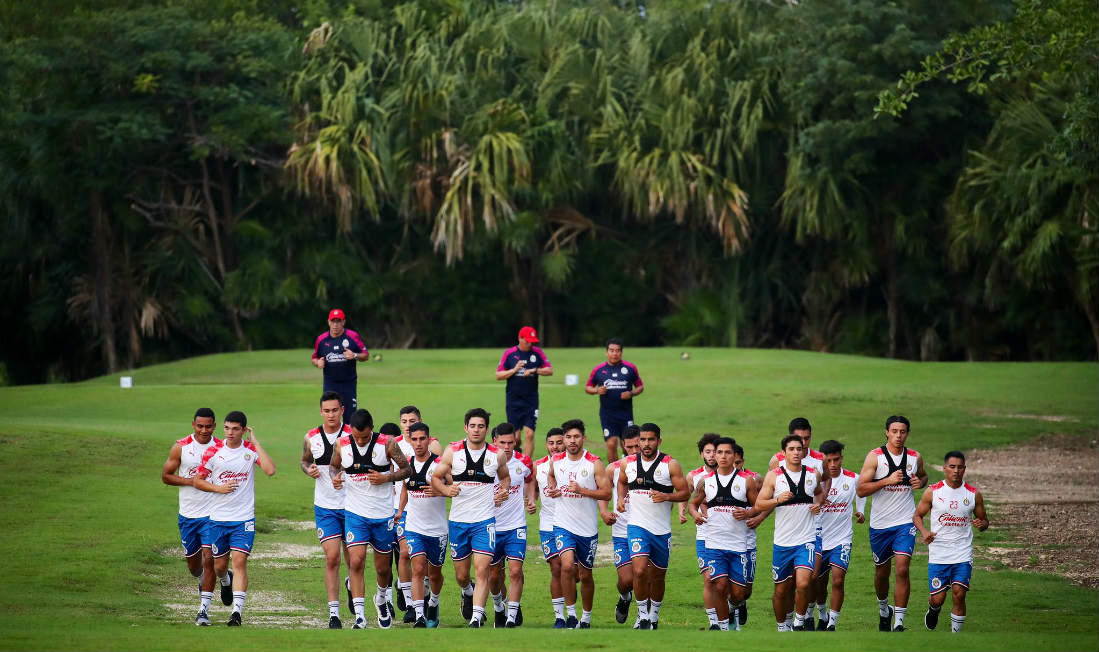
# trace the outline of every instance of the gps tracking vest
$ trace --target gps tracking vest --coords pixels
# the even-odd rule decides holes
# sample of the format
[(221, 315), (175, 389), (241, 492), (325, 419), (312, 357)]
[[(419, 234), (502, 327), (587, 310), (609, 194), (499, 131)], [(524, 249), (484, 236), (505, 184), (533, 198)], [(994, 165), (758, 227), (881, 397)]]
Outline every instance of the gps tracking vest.
[(487, 443), (483, 451), (481, 459), (475, 462), (472, 457), (468, 448), (467, 442), (463, 442), (462, 446), (466, 460), (466, 469), (460, 473), (452, 475), (453, 481), (459, 482), (495, 483), (496, 479), (486, 473), (484, 469), (484, 465), (488, 450)]
[(642, 465), (642, 455), (638, 453), (636, 459), (636, 478), (632, 481), (628, 482), (628, 489), (633, 490), (646, 490), (655, 491), (668, 494), (673, 493), (674, 489), (671, 484), (661, 484), (656, 482), (654, 476), (656, 470), (664, 456), (662, 452), (658, 450), (649, 469), (645, 471)]
[(424, 463), (421, 469), (417, 471), (415, 466), (416, 462), (414, 458), (409, 461), (412, 468), (412, 472), (409, 478), (405, 482), (406, 486), (409, 491), (425, 491), (430, 485), (430, 480), (427, 479), (427, 470), (438, 457), (434, 454), (430, 454), (428, 459)]
[[(377, 464), (373, 463), (373, 449), (378, 440), (377, 435), (373, 435), (364, 453), (360, 454), (358, 451), (358, 445), (352, 436), (351, 441), (351, 450), (353, 458), (353, 463), (344, 470), (350, 475), (362, 475), (371, 471), (380, 472), (387, 472), (391, 469), (388, 461), (384, 464)], [(330, 446), (326, 450), (326, 454), (330, 454)]]
[(719, 476), (715, 472), (714, 476), (716, 487), (716, 493), (714, 497), (706, 502), (709, 507), (727, 506), (745, 508), (750, 508), (751, 506), (748, 502), (739, 499), (732, 496), (732, 487), (740, 471), (734, 470), (729, 481), (725, 486), (721, 484)]
[[(323, 452), (321, 456), (315, 458), (315, 462), (318, 466), (330, 464), (334, 446), (333, 447), (333, 442), (329, 442), (323, 424), (317, 427), (323, 446)], [(338, 431), (336, 437), (337, 442), (339, 438), (343, 433)]]
[(779, 467), (786, 479), (788, 484), (792, 489), (794, 495), (791, 499), (781, 505), (809, 504), (813, 503), (813, 497), (807, 494), (805, 490), (805, 479), (808, 468), (803, 466), (800, 478), (796, 485), (785, 467)]
[(894, 462), (887, 445), (881, 448), (884, 454), (885, 460), (888, 466), (888, 470), (885, 476), (881, 478), (875, 478), (874, 481), (879, 481), (884, 479), (893, 473), (899, 470), (902, 472), (902, 484), (910, 484), (911, 479), (907, 472), (907, 448), (903, 445), (899, 463)]

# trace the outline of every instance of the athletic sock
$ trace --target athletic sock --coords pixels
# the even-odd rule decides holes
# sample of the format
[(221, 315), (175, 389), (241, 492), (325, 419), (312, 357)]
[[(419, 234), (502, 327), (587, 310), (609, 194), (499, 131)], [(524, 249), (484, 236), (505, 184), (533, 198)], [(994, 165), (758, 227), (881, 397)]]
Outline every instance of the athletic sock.
[(330, 617), (339, 617), (339, 611), (340, 603), (337, 599), (337, 601), (329, 601), (328, 604), (329, 609)]
[(389, 587), (377, 586), (376, 594), (374, 598), (374, 604), (378, 606), (386, 604), (388, 600)]
[(638, 600), (637, 603), (637, 611), (638, 617), (642, 620), (649, 620), (649, 600)]
[(246, 598), (246, 592), (242, 591), (234, 591), (233, 596), (233, 600), (232, 611), (236, 613), (242, 613), (243, 608)]
[(806, 617), (808, 619), (814, 619), (815, 621), (816, 615), (816, 608), (817, 606), (815, 602), (811, 602), (807, 604)]
[(650, 606), (649, 610), (650, 616), (650, 621), (656, 624), (659, 620), (659, 615), (660, 609), (662, 605), (662, 601), (650, 600)]
[(231, 581), (227, 572), (225, 575), (218, 578), (219, 582), (221, 586), (230, 586)]
[(780, 632), (788, 631), (789, 627), (787, 623), (785, 621), (776, 623), (777, 627), (777, 631)]
[(628, 591), (625, 593), (621, 593), (620, 591), (620, 600), (627, 601), (632, 601), (633, 596), (632, 591)]
[(956, 633), (961, 632), (966, 618), (966, 616), (962, 615), (958, 615), (951, 613), (951, 632)]
[(590, 624), (591, 620), (591, 611), (583, 610), (580, 618), (580, 622)]
[(723, 620), (720, 620), (716, 623), (721, 631), (728, 631), (730, 626), (730, 621), (727, 619)]
[(404, 596), (406, 604), (411, 604), (413, 600), (411, 589), (411, 582), (399, 582), (398, 585)]
[(894, 607), (894, 620), (893, 627), (902, 626), (906, 612), (906, 607)]
[(358, 598), (353, 598), (353, 610), (355, 614), (357, 620), (365, 620), (365, 597), (360, 597)]
[(200, 592), (200, 611), (208, 611), (213, 597), (213, 592)]
[(573, 604), (565, 606), (566, 612), (568, 617), (576, 618), (576, 606), (574, 602)]
[(565, 616), (564, 597), (560, 598), (552, 598), (551, 601), (554, 614), (556, 619), (564, 620)]
[(485, 622), (485, 611), (484, 607), (474, 606), (473, 609), (473, 613), (472, 617), (470, 621), (471, 623), (475, 621), (481, 622)]
[(413, 600), (411, 603), (415, 611), (417, 619), (424, 618), (424, 600)]
[(879, 617), (887, 617), (889, 614), (889, 610), (888, 599), (878, 599), (879, 613)]
[(520, 603), (516, 601), (516, 602), (509, 601), (507, 604), (507, 622), (514, 622), (516, 621)]
[(840, 612), (836, 610), (829, 610), (828, 626), (836, 626), (840, 615)]
[(494, 607), (494, 611), (498, 612), (506, 610), (506, 603), (502, 593), (498, 593), (491, 595)]
[(440, 595), (436, 593), (431, 593), (427, 603), (429, 607), (434, 607), (439, 605)]
[(795, 613), (792, 611), (786, 614), (785, 624), (788, 630), (793, 627)]
[(799, 613), (795, 613), (793, 620), (793, 627), (802, 627), (806, 618), (806, 614)]
[(461, 588), (461, 594), (464, 596), (471, 596), (474, 594), (474, 590), (472, 582)]
[(708, 620), (708, 624), (712, 626), (719, 623), (716, 608), (709, 608), (705, 610)]
[(385, 602), (390, 604), (393, 600), (392, 595), (393, 597), (393, 590), (392, 586), (386, 586), (384, 594)]

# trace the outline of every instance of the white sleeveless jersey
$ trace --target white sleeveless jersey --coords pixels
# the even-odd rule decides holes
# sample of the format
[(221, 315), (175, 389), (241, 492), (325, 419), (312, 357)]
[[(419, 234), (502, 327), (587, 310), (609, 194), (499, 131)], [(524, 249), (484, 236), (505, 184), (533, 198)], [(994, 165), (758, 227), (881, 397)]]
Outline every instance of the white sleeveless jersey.
[[(181, 446), (180, 464), (177, 470), (177, 475), (184, 478), (193, 478), (201, 464), (205, 453), (211, 447), (219, 447), (224, 443), (220, 439), (213, 437), (204, 445), (199, 443), (193, 433), (175, 442)], [(186, 518), (203, 518), (209, 516), (213, 498), (215, 494), (203, 491), (190, 486), (179, 486), (179, 514)]]
[[(706, 478), (712, 471), (707, 466), (701, 466), (687, 473), (687, 480), (692, 493), (704, 482)], [(696, 540), (705, 543), (707, 530), (711, 527), (708, 519), (707, 522), (696, 526)]]
[[(873, 498), (869, 523), (869, 527), (875, 529), (884, 529), (911, 523), (915, 509), (915, 505), (912, 487), (907, 482), (882, 488), (870, 496)], [(871, 451), (877, 455), (877, 465), (874, 477), (875, 481), (889, 475), (889, 466), (886, 460), (887, 455), (892, 458), (894, 463), (899, 465), (901, 456), (890, 454), (884, 446)], [(909, 477), (915, 477), (919, 454), (911, 449), (906, 449), (907, 460), (906, 471)]]
[(857, 474), (841, 468), (841, 473), (836, 477), (831, 479), (831, 484), (824, 504), (821, 511), (822, 535), (822, 549), (826, 551), (844, 545), (851, 544), (853, 539), (853, 530), (852, 519), (855, 511), (864, 512), (866, 498), (856, 496)]
[(476, 523), (494, 518), (495, 510), (493, 495), (495, 490), (498, 466), (500, 459), (498, 449), (493, 445), (487, 444), (479, 450), (469, 450), (469, 454), (475, 465), (483, 460), (484, 483), (475, 479), (459, 479), (467, 470), (466, 452), (464, 447), (465, 439), (450, 444), (449, 448), (452, 452), (451, 473), (455, 483), (460, 489), (460, 494), (451, 499), (450, 521), (462, 523)]
[(612, 492), (612, 500), (608, 508), (618, 517), (612, 527), (612, 538), (626, 538), (629, 521), (629, 504), (630, 506), (628, 491), (625, 500), (626, 512), (617, 512), (618, 488), (618, 482), (621, 474), (622, 464), (622, 460), (620, 459), (612, 463), (608, 468), (608, 474), (611, 480)]
[[(383, 474), (389, 472), (391, 463), (385, 449), (390, 437), (376, 433), (372, 451), (368, 440), (367, 446), (359, 446), (352, 436), (343, 436), (340, 440), (340, 461), (344, 471), (344, 485), (346, 489), (344, 509), (361, 517), (369, 519), (389, 518), (393, 516), (392, 500), (393, 482), (387, 482), (376, 485), (370, 484), (366, 471), (370, 469)], [(355, 469), (355, 452), (364, 457), (369, 449), (371, 457), (362, 461), (363, 466)]]
[(552, 531), (553, 527), (555, 507), (558, 499), (546, 494), (549, 489), (548, 480), (551, 457), (547, 455), (534, 463), (535, 469), (535, 477), (540, 495), (539, 526), (539, 531)]
[[(801, 461), (802, 465), (818, 472), (823, 480), (825, 474), (823, 469), (824, 459), (823, 454), (818, 451), (810, 449)], [(776, 460), (779, 466), (785, 468), (786, 465), (784, 452), (779, 451), (776, 455)], [(819, 534), (823, 525), (820, 513), (815, 518), (815, 524)]]
[(737, 520), (734, 516), (734, 508), (749, 509), (750, 507), (727, 505), (720, 504), (721, 500), (718, 495), (719, 486), (728, 488), (731, 498), (746, 503), (748, 485), (756, 480), (751, 473), (741, 471), (726, 475), (710, 472), (702, 476), (701, 483), (704, 487), (704, 500), (707, 505), (707, 519), (704, 542), (706, 548), (739, 552), (745, 552), (755, 546), (754, 530), (749, 528), (744, 520)]
[(204, 478), (212, 484), (220, 486), (236, 480), (238, 487), (229, 494), (212, 493), (210, 519), (219, 522), (240, 522), (254, 519), (254, 484), (255, 468), (259, 461), (254, 445), (250, 442), (244, 442), (235, 449), (224, 445), (207, 448), (196, 476)]
[[(509, 495), (505, 502), (495, 508), (496, 531), (501, 532), (515, 529), (526, 526), (525, 498), (523, 489), (528, 479), (532, 477), (533, 469), (531, 458), (521, 453), (515, 452), (507, 464), (510, 475)], [(499, 482), (494, 487), (494, 492), (499, 490)]]
[[(409, 489), (405, 510), (406, 514), (406, 530), (427, 536), (438, 537), (445, 536), (448, 532), (448, 527), (446, 505), (446, 498), (442, 496), (427, 496), (423, 489), (415, 490)], [(427, 464), (425, 479), (429, 483), (439, 462), (437, 458)], [(425, 462), (417, 462), (414, 456), (408, 460), (414, 473), (419, 470), (423, 470)]]
[[(662, 535), (671, 533), (670, 520), (672, 502), (668, 501), (657, 503), (652, 501), (653, 489), (630, 489), (629, 494), (631, 517), (631, 524), (642, 528), (655, 535)], [(649, 462), (641, 460), (642, 471), (647, 473), (655, 464), (656, 468), (652, 472), (653, 482), (672, 487), (669, 464), (672, 460), (671, 456), (658, 452), (659, 457)], [(624, 458), (623, 464), (628, 484), (637, 480), (637, 460), (641, 458), (639, 454)]]
[[(809, 510), (811, 503), (792, 504), (780, 505), (775, 508), (774, 545), (786, 547), (798, 546), (813, 542), (816, 536), (816, 519)], [(804, 474), (804, 492), (812, 498), (818, 484), (817, 475), (812, 469), (803, 466), (799, 474), (787, 471), (796, 485), (800, 482), (801, 474)], [(795, 486), (790, 486), (783, 471), (785, 467), (781, 465), (771, 472), (775, 477), (774, 497), (788, 491), (795, 491)]]
[[(408, 461), (412, 460), (415, 456), (414, 450), (410, 442), (405, 439), (403, 435), (396, 438), (397, 445)], [(394, 483), (394, 490), (393, 505), (394, 511), (398, 510), (400, 506), (401, 488), (401, 483)], [(391, 470), (395, 471), (398, 469), (394, 463)], [(438, 440), (432, 436), (429, 441), (433, 442)]]
[(315, 428), (306, 433), (305, 438), (311, 453), (320, 473), (319, 477), (315, 479), (314, 504), (319, 507), (327, 509), (339, 510), (344, 508), (345, 494), (344, 489), (335, 489), (332, 483), (332, 475), (330, 463), (330, 454), (325, 458), (326, 442), (330, 450), (335, 448), (341, 436), (350, 436), (351, 432), (349, 425), (343, 425), (336, 433), (328, 433), (323, 431), (323, 426)]
[(976, 504), (976, 487), (966, 483), (955, 489), (941, 481), (928, 488), (933, 494), (930, 515), (930, 528), (935, 538), (929, 546), (929, 563), (938, 564), (952, 564), (972, 561), (972, 542), (973, 538), (972, 517)]
[(557, 502), (554, 517), (554, 526), (562, 528), (577, 536), (590, 537), (598, 535), (598, 507), (596, 499), (582, 496), (568, 490), (569, 483), (575, 481), (583, 488), (591, 490), (597, 489), (594, 463), (600, 459), (585, 449), (581, 451), (579, 460), (571, 460), (566, 452), (556, 453), (553, 458), (553, 469), (556, 485), (563, 491)]

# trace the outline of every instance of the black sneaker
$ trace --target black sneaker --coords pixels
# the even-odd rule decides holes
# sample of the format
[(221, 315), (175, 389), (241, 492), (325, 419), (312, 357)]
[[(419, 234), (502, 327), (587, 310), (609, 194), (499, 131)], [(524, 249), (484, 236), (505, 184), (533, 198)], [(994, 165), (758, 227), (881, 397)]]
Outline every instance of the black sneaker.
[(483, 621), (479, 619), (471, 619), (468, 625), (469, 628), (481, 628), (483, 625)]
[(439, 608), (437, 604), (433, 606), (429, 605), (425, 607), (425, 614), (428, 628), (435, 628), (439, 626)]
[(881, 616), (879, 611), (879, 632), (889, 632), (891, 628), (890, 625), (894, 612), (893, 607), (888, 607), (888, 612), (886, 616)]
[(631, 600), (625, 600), (620, 597), (616, 604), (615, 611), (615, 619), (617, 623), (621, 624), (625, 623), (628, 617), (629, 607)]
[(807, 614), (807, 616), (804, 620), (803, 626), (805, 631), (815, 631), (815, 618), (811, 615)]
[(566, 622), (564, 619), (556, 618), (553, 625), (553, 629), (562, 629), (566, 628)]
[(361, 629), (365, 629), (366, 626), (365, 619), (360, 619), (356, 618), (355, 622), (352, 628), (357, 630)]
[(346, 605), (350, 614), (354, 618), (355, 614), (354, 610), (353, 597), (351, 592), (350, 583), (350, 578), (345, 576), (345, 587), (347, 595), (347, 603)]
[(659, 625), (658, 621), (651, 621), (650, 623), (652, 631), (653, 630), (657, 630)]
[(505, 627), (506, 628), (515, 628), (518, 626), (516, 622), (510, 620), (506, 622)]
[(720, 631), (720, 627), (716, 623), (714, 624), (709, 625), (708, 630), (711, 631)]
[(582, 621), (577, 624), (577, 629), (590, 629), (591, 627), (591, 623), (586, 621)]
[(640, 619), (637, 629), (644, 630), (649, 630), (653, 628), (649, 620), (645, 619)]
[(231, 627), (235, 626), (242, 626), (242, 620), (240, 612), (233, 612), (230, 617), (226, 625)]
[(805, 631), (805, 629), (804, 625), (796, 625), (792, 627), (792, 631)]
[[(473, 611), (473, 593), (472, 589), (469, 595), (462, 594), (461, 599), (460, 610), (461, 616), (464, 621), (468, 622), (472, 619)], [(471, 589), (475, 588), (474, 584), (472, 581), (470, 584)]]
[(520, 604), (517, 608), (517, 611), (515, 619), (515, 626), (523, 626), (523, 614), (522, 609)]
[(506, 610), (496, 611), (494, 613), (494, 628), (505, 628), (507, 621), (507, 614)]
[(197, 614), (195, 621), (196, 626), (210, 626), (211, 622), (206, 611), (207, 610), (200, 610)]
[(397, 609), (402, 611), (406, 611), (412, 607), (408, 604), (405, 598), (403, 590), (396, 588), (393, 590), (396, 594), (396, 605)]
[(342, 622), (338, 616), (331, 616), (328, 627), (330, 629), (342, 629)]
[(393, 613), (391, 604), (387, 602), (385, 604), (379, 605), (375, 603), (375, 607), (378, 619), (378, 626), (382, 629), (387, 629), (391, 627)]
[(929, 630), (935, 630), (937, 626), (939, 617), (941, 610), (933, 610), (929, 608), (924, 616), (924, 621), (925, 627)]
[(427, 628), (427, 623), (425, 618), (419, 618), (414, 621), (413, 628)]
[(415, 608), (410, 605), (405, 611), (403, 619), (403, 624), (411, 624), (416, 623), (417, 619)]
[(903, 625), (897, 625), (891, 630), (894, 632), (901, 632), (905, 631), (905, 629)]
[(743, 604), (737, 607), (738, 611), (737, 618), (740, 625), (743, 626), (747, 623), (748, 619), (748, 610), (747, 603), (746, 600)]
[(817, 624), (817, 631), (827, 631), (828, 624), (828, 620), (824, 618), (820, 618)]
[(233, 573), (230, 569), (228, 572), (228, 577), (229, 581), (227, 585), (223, 584), (220, 585), (220, 595), (223, 605), (230, 606), (233, 604)]
[(824, 629), (824, 631), (836, 631), (836, 626), (834, 625), (827, 625)]
[(565, 629), (575, 629), (578, 624), (578, 620), (575, 616), (569, 615), (565, 622)]

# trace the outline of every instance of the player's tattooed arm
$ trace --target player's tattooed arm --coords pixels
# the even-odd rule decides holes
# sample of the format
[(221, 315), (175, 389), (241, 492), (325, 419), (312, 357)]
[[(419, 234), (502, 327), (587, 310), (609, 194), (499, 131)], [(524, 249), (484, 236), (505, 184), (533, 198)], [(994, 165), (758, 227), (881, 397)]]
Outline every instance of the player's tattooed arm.
[(167, 485), (172, 486), (193, 486), (192, 478), (183, 478), (177, 474), (181, 462), (182, 446), (177, 443), (171, 449), (169, 455), (162, 468), (162, 482)]
[(321, 474), (314, 460), (308, 438), (307, 436), (303, 443), (303, 452), (301, 462), (301, 471), (310, 477), (315, 479), (319, 478)]
[(988, 528), (990, 523), (986, 512), (983, 495), (979, 489), (975, 493), (974, 516), (971, 523), (980, 531), (984, 531)]
[(502, 504), (509, 498), (510, 488), (510, 470), (504, 461), (502, 453), (498, 458), (497, 475), (498, 488), (494, 496), (494, 502), (497, 507)]
[(935, 534), (933, 533), (924, 526), (924, 519), (930, 511), (932, 506), (933, 492), (924, 492), (919, 502), (913, 515), (913, 523), (920, 533), (925, 544), (929, 544), (935, 539)]
[(390, 482), (399, 482), (411, 476), (411, 468), (405, 455), (397, 443), (395, 439), (388, 439), (386, 446), (386, 453), (390, 460), (397, 466), (397, 470), (388, 472)]
[(341, 489), (344, 481), (341, 451), (342, 447), (337, 440), (337, 445), (334, 446), (330, 460), (330, 471), (333, 487), (337, 490)]

